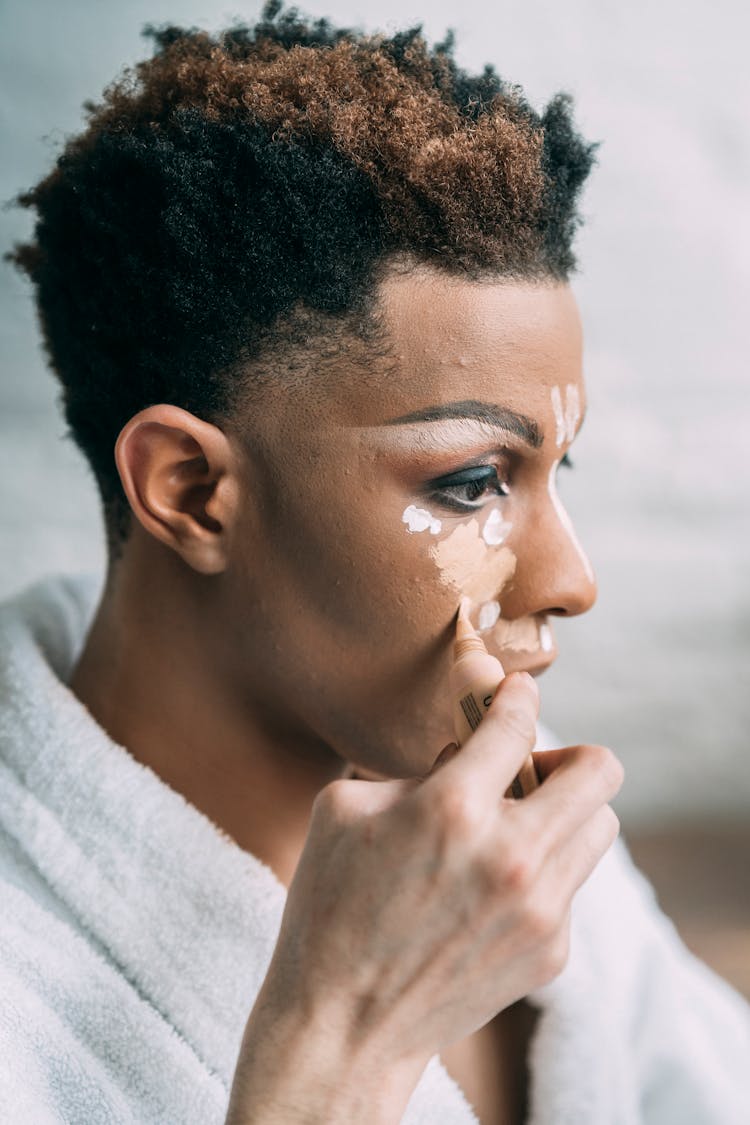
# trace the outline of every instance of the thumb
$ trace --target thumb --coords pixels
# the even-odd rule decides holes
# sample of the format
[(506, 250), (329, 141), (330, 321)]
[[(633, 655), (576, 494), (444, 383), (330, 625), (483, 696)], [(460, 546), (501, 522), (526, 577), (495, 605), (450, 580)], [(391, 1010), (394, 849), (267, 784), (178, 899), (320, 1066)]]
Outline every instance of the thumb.
[(432, 776), (440, 767), (452, 759), (459, 752), (459, 745), (455, 742), (450, 742), (443, 748), (437, 757), (426, 777)]

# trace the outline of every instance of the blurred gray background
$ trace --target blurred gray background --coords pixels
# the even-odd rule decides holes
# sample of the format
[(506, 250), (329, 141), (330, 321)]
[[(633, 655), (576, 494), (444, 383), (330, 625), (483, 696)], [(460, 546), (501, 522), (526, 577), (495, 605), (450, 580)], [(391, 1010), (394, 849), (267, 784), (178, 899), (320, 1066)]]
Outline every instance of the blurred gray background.
[[(491, 60), (503, 76), (522, 85), (537, 107), (560, 88), (576, 96), (578, 123), (586, 138), (603, 142), (583, 203), (587, 223), (577, 242), (582, 271), (575, 283), (587, 333), (588, 419), (572, 454), (575, 471), (562, 477), (563, 496), (599, 574), (600, 600), (591, 614), (557, 629), (563, 655), (542, 680), (543, 716), (565, 742), (606, 742), (622, 756), (628, 779), (616, 805), (625, 825), (646, 829), (687, 819), (747, 822), (750, 809), (750, 637), (747, 329), (750, 288), (749, 6), (740, 0), (704, 3), (519, 0), (490, 4), (472, 0), (373, 0), (369, 4), (308, 0), (302, 10), (375, 30), (421, 23), (432, 40), (455, 28), (459, 62), (474, 69)], [(82, 100), (97, 96), (120, 68), (150, 52), (139, 31), (144, 23), (173, 21), (215, 29), (238, 17), (254, 20), (261, 3), (226, 5), (205, 0), (122, 0), (118, 5), (82, 0), (2, 0), (0, 38), (2, 141), (0, 200), (8, 200), (49, 168), (66, 135), (80, 128)], [(29, 291), (7, 264), (0, 272), (2, 352), (0, 387), (0, 597), (53, 570), (101, 570), (105, 557), (94, 482), (57, 416), (55, 383), (45, 367)], [(12, 208), (0, 212), (2, 249), (30, 232), (30, 217)]]

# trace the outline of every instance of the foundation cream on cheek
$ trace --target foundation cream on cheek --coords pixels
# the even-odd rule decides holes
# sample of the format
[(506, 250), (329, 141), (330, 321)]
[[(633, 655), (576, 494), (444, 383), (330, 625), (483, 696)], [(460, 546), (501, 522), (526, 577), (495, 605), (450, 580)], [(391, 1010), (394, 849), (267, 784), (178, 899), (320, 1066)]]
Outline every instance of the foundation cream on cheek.
[(499, 598), (514, 576), (518, 558), (505, 542), (513, 527), (498, 508), (492, 508), (482, 526), (477, 516), (464, 521), (447, 534), (438, 538), (444, 524), (427, 509), (409, 505), (402, 514), (402, 520), (410, 533), (428, 533), (425, 538), (437, 537), (429, 545), (429, 554), (437, 566), (441, 583), (451, 588), (457, 596), (468, 598), (470, 616), (481, 634), (491, 634), (494, 645), (517, 653), (549, 651), (554, 647), (551, 630), (530, 617), (513, 620), (501, 618), (502, 608)]
[[(441, 582), (452, 587), (458, 593), (466, 594), (474, 605), (478, 606), (478, 628), (483, 632), (512, 624), (500, 622), (501, 606), (495, 595), (513, 576), (516, 564), (515, 554), (502, 545), (513, 525), (505, 520), (498, 509), (493, 509), (480, 530), (479, 521), (475, 518), (455, 528), (451, 533), (432, 545), (429, 552), (439, 569)], [(402, 512), (402, 521), (410, 534), (429, 532), (429, 536), (436, 536), (442, 531), (442, 522), (427, 509), (411, 504)], [(525, 646), (531, 649), (536, 648), (536, 636), (532, 625), (533, 640)], [(521, 649), (528, 640), (526, 636), (516, 638)], [(513, 647), (513, 637), (508, 637), (509, 647)]]
[[(456, 527), (450, 534), (430, 547), (430, 554), (438, 568), (441, 582), (468, 596), (473, 603), (482, 604), (495, 601), (497, 594), (512, 578), (516, 568), (516, 555), (507, 547), (494, 543), (490, 547), (475, 517)], [(490, 527), (490, 538), (495, 538), (499, 533), (497, 523), (490, 525), (489, 518), (484, 530)]]
[[(453, 700), (453, 715), (455, 736), (459, 746), (463, 745), (479, 725), (490, 705), (499, 684), (505, 675), (501, 662), (488, 653), (481, 638), (470, 623), (467, 613), (467, 599), (462, 599), (457, 622), (454, 649), (454, 660), (450, 674), (450, 683)], [(539, 780), (532, 755), (530, 755), (504, 796), (520, 799), (539, 786)]]
[(438, 568), (441, 582), (449, 586), (460, 596), (468, 598), (471, 615), (480, 633), (491, 633), (496, 646), (520, 652), (536, 652), (540, 645), (538, 628), (534, 619), (506, 620), (501, 617), (502, 608), (499, 598), (515, 574), (517, 562), (516, 554), (503, 542), (513, 527), (498, 510), (493, 508), (481, 529), (478, 519), (473, 518), (455, 528), (449, 535), (430, 546), (430, 554)]

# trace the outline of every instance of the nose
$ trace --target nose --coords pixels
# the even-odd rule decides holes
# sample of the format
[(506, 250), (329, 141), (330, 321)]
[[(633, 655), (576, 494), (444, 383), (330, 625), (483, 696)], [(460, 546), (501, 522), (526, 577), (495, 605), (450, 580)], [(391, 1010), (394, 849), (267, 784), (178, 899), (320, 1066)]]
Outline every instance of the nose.
[(543, 614), (574, 616), (587, 612), (594, 605), (597, 595), (597, 585), (592, 566), (577, 536), (570, 517), (556, 491), (556, 462), (549, 473), (546, 494), (542, 497), (517, 546), (518, 556), (513, 588), (513, 606), (508, 605), (508, 597), (503, 600), (503, 608), (511, 611), (512, 616)]

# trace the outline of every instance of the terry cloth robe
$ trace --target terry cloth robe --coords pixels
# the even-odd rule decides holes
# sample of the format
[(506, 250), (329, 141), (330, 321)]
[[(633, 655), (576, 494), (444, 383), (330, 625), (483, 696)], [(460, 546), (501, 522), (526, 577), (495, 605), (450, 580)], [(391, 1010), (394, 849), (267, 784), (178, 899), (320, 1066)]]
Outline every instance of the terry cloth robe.
[[(223, 1123), (244, 1025), (269, 964), (285, 901), (285, 889), (266, 865), (237, 846), (198, 810), (110, 739), (66, 686), (95, 607), (97, 582), (62, 578), (43, 581), (0, 607), (0, 1119), (3, 1125), (219, 1125)], [(687, 951), (619, 841), (573, 899), (571, 959), (560, 977), (528, 998), (540, 1011), (530, 1056), (530, 1125), (746, 1125), (750, 1122), (750, 1008), (738, 994)], [(478, 1118), (436, 1055), (428, 1063), (402, 1117), (403, 1125), (469, 1125)]]

